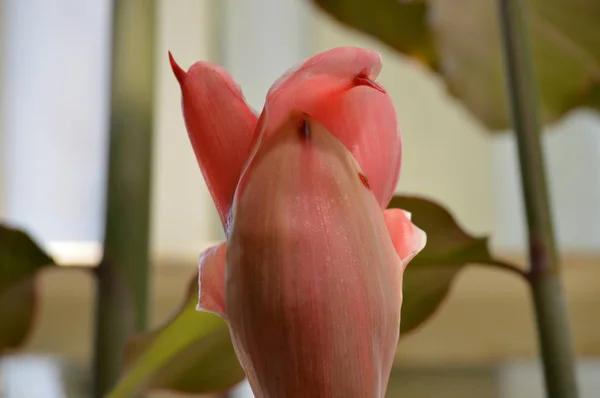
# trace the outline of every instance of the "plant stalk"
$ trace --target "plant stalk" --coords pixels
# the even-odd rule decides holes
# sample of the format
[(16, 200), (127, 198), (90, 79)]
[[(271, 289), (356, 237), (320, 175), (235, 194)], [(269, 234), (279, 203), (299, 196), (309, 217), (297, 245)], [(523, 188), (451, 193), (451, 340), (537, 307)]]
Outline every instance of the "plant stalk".
[(112, 60), (111, 77), (110, 134), (103, 260), (97, 269), (97, 293), (94, 358), (93, 367), (93, 398), (103, 398), (116, 383), (122, 371), (125, 344), (134, 332), (143, 330), (146, 326), (149, 270), (149, 246), (153, 104), (155, 29), (155, 0), (113, 0)]
[(528, 229), (529, 261), (528, 278), (531, 286), (547, 394), (548, 398), (576, 398), (578, 394), (575, 373), (575, 358), (570, 329), (570, 325), (561, 278), (559, 260), (554, 235), (541, 141), (541, 126), (538, 110), (538, 94), (528, 35), (526, 0), (498, 0), (506, 79), (510, 111), (517, 140), (522, 185)]

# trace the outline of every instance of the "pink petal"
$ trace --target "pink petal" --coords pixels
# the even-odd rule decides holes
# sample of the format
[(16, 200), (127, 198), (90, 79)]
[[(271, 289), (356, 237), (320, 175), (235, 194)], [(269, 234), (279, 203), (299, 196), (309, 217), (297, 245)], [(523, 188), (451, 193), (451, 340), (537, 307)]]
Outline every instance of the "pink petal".
[(240, 90), (229, 73), (217, 65), (204, 62), (196, 63), (186, 72), (177, 65), (169, 52), (172, 69), (180, 84), (182, 95), (182, 108), (189, 137), (195, 154), (224, 226), (230, 210), (235, 190), (243, 167), (247, 160), (251, 145), (252, 135), (257, 123), (257, 117), (246, 103)]
[(401, 292), (401, 264), (390, 239), (382, 212), (356, 160), (341, 142), (311, 118), (294, 117), (264, 139), (244, 176), (245, 184), (236, 196), (228, 245), (226, 302), (229, 326), (236, 351), (256, 396), (296, 398), (316, 397), (345, 398), (383, 397), (387, 384), (398, 339)]
[(388, 94), (362, 86), (351, 89), (342, 95), (338, 95), (332, 100), (326, 101), (320, 106), (315, 109), (312, 115), (329, 129), (344, 143), (358, 161), (369, 180), (374, 193), (381, 207), (385, 208), (394, 194), (399, 177), (401, 161), (401, 137), (399, 133), (395, 108)]
[[(269, 91), (268, 96), (277, 96), (282, 89), (288, 90), (292, 87), (310, 80), (318, 80), (324, 76), (328, 76), (337, 80), (349, 80), (359, 75), (374, 80), (378, 75), (382, 67), (382, 60), (380, 54), (375, 51), (356, 47), (338, 47), (315, 55), (309, 58), (302, 63), (292, 68), (274, 82)], [(329, 81), (330, 86), (327, 89), (322, 86), (316, 86), (316, 88), (324, 91), (336, 89), (336, 82)]]
[(354, 156), (370, 181), (375, 195), (381, 208), (385, 208), (392, 196), (398, 180), (401, 157), (401, 143), (394, 106), (388, 93), (374, 82), (381, 69), (381, 57), (377, 52), (353, 47), (341, 47), (324, 52), (310, 58), (301, 65), (289, 71), (272, 86), (267, 97), (266, 106), (270, 109), (269, 125), (265, 127), (266, 135), (275, 130), (287, 116), (292, 108), (312, 115), (343, 143)]
[(425, 247), (427, 239), (426, 233), (413, 224), (411, 220), (411, 213), (401, 209), (387, 209), (384, 213), (385, 221), (392, 241), (395, 249), (402, 262), (404, 269), (412, 259)]
[(203, 311), (211, 312), (225, 318), (225, 263), (227, 243), (222, 243), (212, 247), (203, 252), (200, 259), (198, 280), (199, 286), (199, 297), (197, 309)]

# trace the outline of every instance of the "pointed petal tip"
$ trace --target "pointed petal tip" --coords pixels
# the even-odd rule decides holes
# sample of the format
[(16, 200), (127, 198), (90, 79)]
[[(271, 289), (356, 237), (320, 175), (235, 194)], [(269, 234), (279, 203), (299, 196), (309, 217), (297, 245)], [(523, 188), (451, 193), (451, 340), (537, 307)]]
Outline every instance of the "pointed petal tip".
[(365, 86), (373, 88), (378, 91), (385, 94), (386, 93), (385, 89), (373, 80), (366, 75), (365, 73), (361, 73), (354, 78), (354, 84), (357, 86)]
[(401, 260), (403, 270), (406, 268), (412, 259), (423, 250), (426, 245), (427, 241), (427, 234), (420, 228), (413, 224), (414, 234), (413, 250), (405, 258)]
[(311, 138), (311, 128), (310, 121), (308, 115), (304, 114), (299, 118), (297, 122), (298, 126), (298, 131), (302, 137), (308, 140)]
[(201, 255), (198, 270), (198, 299), (196, 307), (196, 311), (210, 312), (218, 315), (225, 319), (225, 267), (226, 243), (222, 243), (206, 249)]
[(395, 208), (385, 210), (384, 215), (385, 220), (392, 242), (401, 261), (403, 270), (413, 258), (423, 250), (427, 242), (427, 234), (420, 228), (411, 221), (411, 213), (406, 210)]
[(427, 243), (427, 235), (425, 231), (416, 226), (414, 226), (415, 230), (415, 232), (418, 237), (417, 241), (419, 242), (417, 248), (418, 246), (418, 252), (419, 252), (424, 249)]
[(223, 319), (227, 319), (225, 311), (224, 304), (221, 298), (217, 298), (213, 297), (209, 294), (200, 292), (197, 303), (195, 307), (195, 311), (200, 312), (205, 312), (217, 315)]
[(179, 82), (180, 83), (182, 83), (183, 79), (186, 77), (187, 73), (178, 65), (173, 56), (171, 52), (169, 50), (168, 54), (171, 67), (175, 76)]
[(200, 303), (198, 303), (195, 308), (196, 311), (199, 312), (207, 313), (215, 315), (226, 321), (227, 321), (227, 319), (226, 314), (216, 310), (213, 310), (210, 304), (206, 306)]

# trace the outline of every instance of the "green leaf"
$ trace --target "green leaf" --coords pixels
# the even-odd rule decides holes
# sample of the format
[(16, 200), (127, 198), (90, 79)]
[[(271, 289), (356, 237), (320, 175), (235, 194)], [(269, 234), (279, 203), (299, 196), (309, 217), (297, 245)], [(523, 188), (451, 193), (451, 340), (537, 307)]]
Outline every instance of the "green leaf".
[(46, 266), (53, 265), (53, 261), (25, 232), (0, 225), (0, 317), (2, 321), (0, 325), (0, 355), (17, 348), (24, 343), (31, 329), (34, 320), (36, 303), (35, 286), (35, 275), (37, 271)]
[(343, 23), (365, 32), (373, 35), (399, 52), (412, 56), (432, 67), (436, 65), (437, 57), (432, 37), (432, 32), (424, 22), (427, 18), (428, 6), (425, 1), (374, 0), (368, 3), (363, 0), (314, 0), (317, 5)]
[(195, 394), (208, 393), (227, 390), (242, 381), (245, 376), (240, 366), (233, 348), (226, 323), (219, 316), (209, 313), (196, 311), (198, 291), (197, 277), (191, 283), (185, 303), (172, 319), (157, 330), (137, 335), (128, 344), (126, 355), (127, 368), (124, 375), (118, 384), (110, 394), (108, 398), (128, 398), (150, 389), (166, 389)]
[(408, 196), (395, 196), (390, 203), (389, 208), (399, 208), (412, 212), (412, 222), (427, 233), (427, 243), (423, 251), (412, 260), (404, 273), (401, 330), (401, 337), (416, 328), (432, 315), (441, 304), (448, 293), (455, 278), (461, 269), (468, 264), (480, 264), (505, 269), (523, 276), (522, 272), (516, 267), (495, 258), (490, 254), (486, 238), (476, 238), (463, 231), (448, 211), (441, 206), (424, 198)]
[[(195, 311), (198, 293), (196, 277), (189, 288), (186, 302), (172, 320), (157, 330), (136, 336), (128, 345), (126, 356), (128, 364), (125, 374), (108, 398), (125, 398), (152, 389), (166, 389), (189, 393), (207, 393), (226, 390), (243, 380), (244, 373), (239, 364), (230, 340), (229, 332), (226, 323), (216, 315)], [(388, 207), (397, 207), (410, 211), (415, 224), (427, 232), (428, 240), (426, 247), (409, 265), (404, 275), (404, 302), (402, 308), (401, 335), (413, 330), (429, 317), (439, 306), (447, 294), (455, 277), (464, 266), (470, 263), (478, 263), (502, 268), (523, 275), (517, 268), (492, 257), (488, 250), (486, 239), (472, 237), (460, 228), (448, 211), (431, 201), (419, 197), (395, 196)]]
[[(314, 0), (320, 7), (343, 23), (376, 37), (402, 53), (420, 60), (432, 70), (441, 74), (450, 92), (462, 101), (475, 117), (490, 129), (506, 129), (510, 125), (506, 102), (496, 0), (463, 0), (459, 1), (413, 0), (374, 0), (367, 4), (360, 0)], [(598, 92), (600, 88), (600, 30), (597, 25), (600, 18), (600, 2), (596, 0), (529, 0), (531, 34), (541, 96), (541, 110), (544, 122), (553, 122), (573, 108), (587, 107), (599, 110)]]
[(2, 323), (0, 327), (0, 355), (10, 352), (18, 348), (24, 344), (33, 326), (35, 315), (37, 299), (35, 292), (35, 281), (33, 277), (29, 277), (18, 281), (0, 292), (0, 319), (2, 319)]

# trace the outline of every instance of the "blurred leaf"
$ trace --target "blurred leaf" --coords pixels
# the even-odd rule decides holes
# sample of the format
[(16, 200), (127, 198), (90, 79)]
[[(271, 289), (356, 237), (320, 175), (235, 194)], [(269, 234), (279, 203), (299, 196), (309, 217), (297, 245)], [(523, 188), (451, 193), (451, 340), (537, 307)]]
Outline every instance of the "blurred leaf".
[(126, 372), (108, 398), (128, 398), (150, 389), (161, 389), (200, 394), (227, 390), (242, 381), (245, 376), (240, 366), (231, 342), (227, 325), (220, 317), (210, 313), (196, 311), (198, 290), (197, 277), (191, 283), (185, 303), (173, 318), (159, 329), (137, 335), (128, 344), (126, 355)]
[(25, 232), (5, 226), (0, 225), (0, 293), (17, 282), (18, 282), (30, 276), (42, 267), (54, 264), (53, 259), (44, 252)]
[(425, 24), (429, 7), (425, 1), (379, 0), (374, 0), (368, 3), (363, 0), (314, 0), (317, 5), (343, 23), (375, 36), (399, 52), (412, 56), (432, 67), (436, 67), (437, 57), (430, 28)]
[[(476, 117), (490, 129), (505, 129), (509, 127), (509, 117), (506, 106), (496, 0), (459, 0), (447, 1), (425, 0), (374, 0), (368, 3), (360, 0), (314, 0), (320, 7), (343, 23), (376, 37), (402, 53), (418, 59), (432, 70), (441, 74), (452, 94), (459, 98)], [(600, 1), (596, 0), (529, 0), (531, 34), (541, 94), (541, 111), (545, 123), (554, 121), (571, 109), (584, 106), (599, 110), (598, 93), (600, 89)]]
[[(207, 393), (226, 390), (243, 380), (244, 376), (231, 343), (227, 324), (216, 315), (195, 310), (198, 292), (197, 280), (195, 277), (189, 288), (186, 302), (173, 319), (157, 330), (139, 335), (129, 342), (126, 355), (127, 367), (125, 374), (108, 398), (122, 398), (134, 396), (149, 389), (166, 389), (189, 393)], [(488, 251), (486, 239), (474, 238), (463, 231), (445, 209), (431, 201), (417, 197), (395, 196), (388, 207), (397, 207), (410, 211), (413, 222), (428, 233), (428, 242), (423, 252), (411, 261), (404, 278), (404, 301), (402, 309), (401, 333), (405, 334), (414, 329), (429, 317), (439, 306), (447, 294), (456, 274), (468, 263), (478, 263), (507, 269), (519, 273), (518, 269), (492, 257)]]
[(35, 291), (35, 273), (41, 268), (54, 264), (53, 260), (24, 232), (0, 225), (0, 317), (2, 321), (0, 325), (0, 354), (18, 347), (24, 343), (34, 322), (36, 300)]
[(427, 243), (423, 251), (413, 259), (405, 271), (403, 285), (403, 296), (401, 328), (401, 336), (413, 330), (430, 317), (441, 304), (449, 292), (451, 285), (459, 271), (467, 264), (481, 264), (509, 270), (516, 273), (520, 272), (516, 267), (494, 258), (489, 252), (487, 238), (475, 238), (463, 231), (449, 212), (439, 205), (423, 198), (407, 196), (395, 196), (390, 203), (389, 208), (399, 208), (412, 212), (412, 222), (427, 233)]
[(36, 308), (35, 277), (29, 277), (20, 280), (0, 292), (0, 318), (2, 322), (0, 326), (0, 356), (17, 348), (24, 344), (33, 326)]

